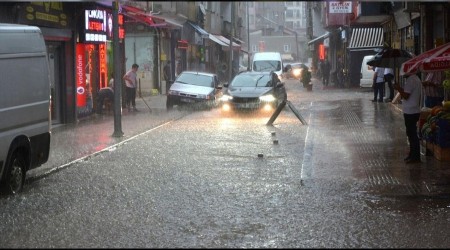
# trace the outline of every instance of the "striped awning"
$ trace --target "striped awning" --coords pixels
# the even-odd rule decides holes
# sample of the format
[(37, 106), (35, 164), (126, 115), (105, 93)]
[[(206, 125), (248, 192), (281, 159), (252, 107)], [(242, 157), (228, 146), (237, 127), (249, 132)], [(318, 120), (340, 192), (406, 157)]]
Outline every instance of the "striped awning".
[(354, 28), (351, 37), (348, 49), (352, 51), (371, 50), (378, 48), (383, 47), (384, 42), (383, 37), (383, 28)]

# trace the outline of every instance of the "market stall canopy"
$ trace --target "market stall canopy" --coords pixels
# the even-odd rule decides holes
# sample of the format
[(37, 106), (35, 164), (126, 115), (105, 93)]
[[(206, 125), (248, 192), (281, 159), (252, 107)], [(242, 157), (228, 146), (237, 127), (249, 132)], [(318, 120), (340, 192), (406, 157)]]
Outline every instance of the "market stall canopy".
[(426, 72), (440, 71), (450, 69), (450, 43), (448, 43), (438, 47), (425, 52), (403, 63), (400, 70), (400, 75), (410, 74), (414, 74), (419, 71)]

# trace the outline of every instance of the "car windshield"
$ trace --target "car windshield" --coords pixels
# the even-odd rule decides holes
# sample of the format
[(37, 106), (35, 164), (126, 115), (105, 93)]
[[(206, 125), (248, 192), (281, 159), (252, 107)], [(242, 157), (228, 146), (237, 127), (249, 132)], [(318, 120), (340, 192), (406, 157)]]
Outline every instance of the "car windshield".
[(178, 76), (179, 77), (175, 80), (178, 82), (184, 84), (194, 85), (199, 86), (212, 87), (214, 86), (213, 81), (213, 77), (205, 75), (193, 73), (185, 73), (185, 72)]
[(282, 68), (281, 67), (280, 61), (272, 60), (267, 60), (265, 61), (254, 61), (253, 66), (253, 70), (258, 72), (269, 71), (278, 71)]
[(270, 87), (271, 85), (270, 76), (266, 74), (262, 75), (261, 74), (258, 74), (254, 75), (237, 75), (233, 80), (231, 84), (231, 86), (236, 87)]

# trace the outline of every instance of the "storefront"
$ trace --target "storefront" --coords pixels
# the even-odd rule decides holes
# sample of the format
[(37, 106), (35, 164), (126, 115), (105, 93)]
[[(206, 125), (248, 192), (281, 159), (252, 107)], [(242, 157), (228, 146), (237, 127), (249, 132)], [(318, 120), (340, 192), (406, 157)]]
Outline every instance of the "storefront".
[[(79, 36), (76, 44), (75, 57), (75, 71), (76, 93), (76, 104), (77, 118), (81, 118), (86, 117), (94, 113), (97, 108), (96, 97), (98, 90), (108, 86), (109, 80), (111, 79), (114, 67), (113, 58), (113, 49), (112, 10), (108, 9), (94, 8), (96, 9), (86, 9), (82, 11), (83, 21), (79, 26)], [(125, 31), (123, 27), (124, 19), (123, 14), (118, 14), (119, 34), (119, 40), (122, 44), (125, 37)]]
[(50, 69), (51, 83), (51, 108), (52, 124), (70, 123), (75, 120), (74, 112), (75, 114), (72, 91), (73, 87), (73, 76), (71, 70), (73, 63), (73, 45), (74, 38), (72, 35), (76, 25), (73, 21), (72, 16), (78, 6), (72, 3), (54, 2), (29, 2), (27, 3), (3, 3), (1, 8), (9, 14), (2, 14), (1, 22), (16, 23), (37, 26), (41, 29), (46, 43)]

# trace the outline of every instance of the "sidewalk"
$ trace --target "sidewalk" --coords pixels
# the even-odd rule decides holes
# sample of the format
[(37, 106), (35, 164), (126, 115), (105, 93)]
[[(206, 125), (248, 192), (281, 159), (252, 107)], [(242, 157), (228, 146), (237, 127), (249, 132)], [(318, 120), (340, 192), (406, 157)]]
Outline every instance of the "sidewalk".
[[(187, 111), (179, 111), (175, 109), (169, 112), (166, 111), (166, 95), (154, 95), (156, 96), (136, 97), (136, 107), (139, 112), (130, 112), (126, 109), (122, 109), (121, 124), (123, 135), (122, 137), (113, 137), (114, 129), (114, 115), (113, 111), (106, 112), (102, 115), (95, 114), (87, 118), (80, 120), (74, 124), (68, 124), (52, 126), (52, 130), (50, 150), (50, 154), (48, 162), (37, 168), (27, 172), (27, 179), (33, 179), (43, 177), (52, 172), (63, 168), (70, 164), (76, 160), (83, 159), (108, 148), (113, 145), (129, 140), (133, 137), (150, 129), (179, 118), (187, 114)], [(145, 101), (151, 109), (150, 113)]]

